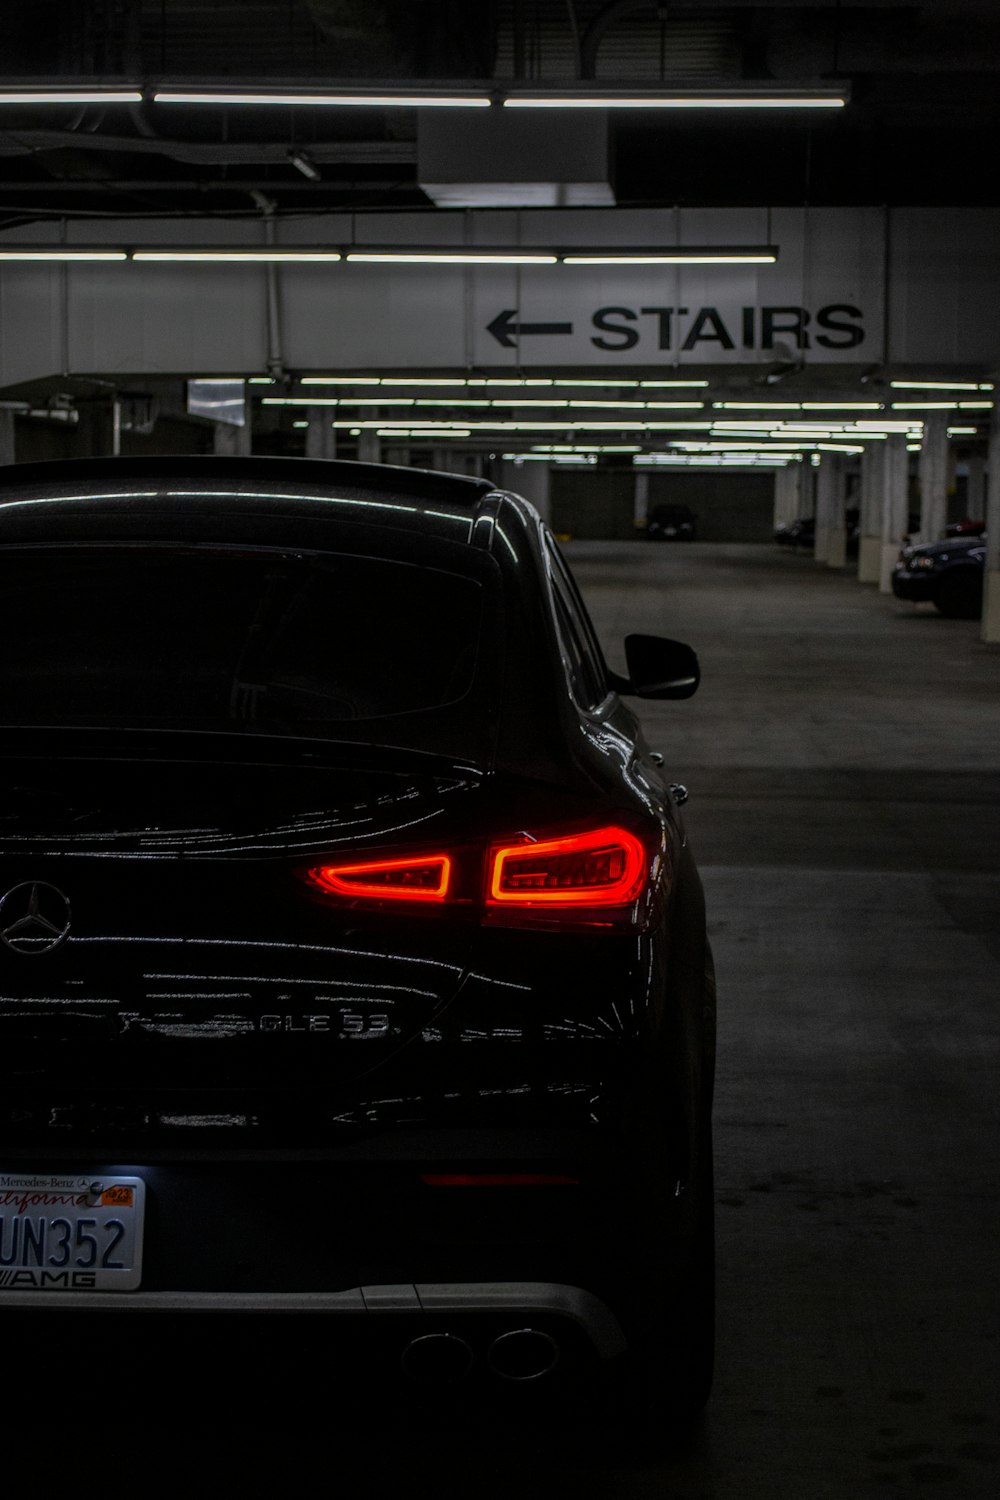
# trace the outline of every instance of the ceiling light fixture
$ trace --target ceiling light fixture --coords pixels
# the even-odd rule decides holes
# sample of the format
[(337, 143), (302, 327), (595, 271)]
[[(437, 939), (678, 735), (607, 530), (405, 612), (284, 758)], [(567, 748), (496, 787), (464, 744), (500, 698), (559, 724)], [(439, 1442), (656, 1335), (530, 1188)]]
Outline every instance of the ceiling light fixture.
[(715, 89), (673, 88), (654, 85), (647, 89), (626, 91), (592, 88), (587, 90), (557, 89), (522, 90), (508, 94), (502, 106), (509, 109), (760, 109), (842, 108), (848, 103), (849, 91), (846, 86), (804, 87), (766, 85)]
[(125, 250), (113, 249), (109, 250), (57, 248), (50, 249), (36, 248), (5, 248), (0, 249), (0, 262), (61, 262), (65, 263), (82, 262), (122, 262), (128, 259)]
[[(572, 420), (565, 418), (555, 418), (547, 421), (495, 420), (468, 420), (464, 422), (429, 422), (425, 424), (427, 428), (443, 435), (459, 426), (476, 431), (504, 433), (516, 431), (549, 432), (591, 431), (596, 432), (632, 432), (679, 430), (690, 431), (710, 428), (711, 423), (694, 421), (639, 421), (633, 420), (607, 421)], [(404, 426), (412, 426), (412, 419), (396, 423), (390, 420), (369, 419), (362, 421), (352, 419), (332, 421), (333, 428), (354, 430), (373, 429), (397, 430)]]
[(339, 262), (342, 258), (341, 252), (318, 247), (314, 249), (269, 247), (260, 249), (234, 248), (137, 249), (131, 252), (131, 259), (136, 262), (213, 263), (252, 263)]
[(558, 263), (558, 254), (543, 251), (454, 249), (411, 249), (400, 247), (391, 249), (350, 250), (345, 253), (345, 259), (349, 262), (376, 264), (482, 265), (504, 264), (519, 265), (553, 265)]
[(991, 382), (938, 381), (932, 380), (891, 380), (889, 383), (892, 388), (901, 389), (952, 390), (993, 390), (995, 385)]
[(157, 104), (252, 105), (294, 107), (455, 108), (489, 108), (492, 103), (490, 93), (440, 89), (423, 91), (412, 89), (320, 89), (257, 87), (251, 85), (240, 88), (223, 86), (183, 87), (165, 85), (153, 89), (152, 98)]
[(975, 401), (961, 400), (952, 401), (904, 402), (893, 402), (890, 407), (894, 410), (918, 409), (944, 411), (951, 410), (992, 409), (995, 403), (990, 400)]
[[(11, 260), (127, 260), (146, 263), (335, 263), (340, 261), (376, 265), (479, 266), (631, 265), (674, 264), (772, 264), (778, 259), (777, 247), (687, 247), (671, 251), (567, 251), (544, 248), (409, 247), (247, 246), (194, 246), (124, 247), (20, 245), (0, 251), (0, 258)], [(579, 381), (572, 384), (636, 385), (636, 381)], [(289, 153), (300, 171), (310, 162), (305, 153)], [(671, 384), (705, 386), (706, 381), (678, 381)], [(531, 383), (511, 379), (510, 384)], [(341, 383), (349, 383), (349, 377), (340, 377)], [(310, 377), (317, 382), (326, 377)]]
[(298, 149), (290, 149), (287, 153), (288, 161), (305, 177), (311, 181), (317, 182), (322, 180), (322, 176), (313, 159), (306, 151)]
[(682, 246), (671, 249), (639, 250), (589, 250), (577, 252), (564, 252), (559, 256), (563, 264), (596, 266), (605, 265), (629, 266), (633, 265), (774, 264), (778, 261), (779, 248), (772, 246), (740, 247), (719, 246), (715, 247), (696, 246), (686, 247)]
[(144, 100), (142, 92), (135, 84), (115, 85), (75, 85), (51, 84), (34, 86), (12, 86), (0, 88), (0, 105), (64, 104), (69, 105), (91, 104), (140, 103)]

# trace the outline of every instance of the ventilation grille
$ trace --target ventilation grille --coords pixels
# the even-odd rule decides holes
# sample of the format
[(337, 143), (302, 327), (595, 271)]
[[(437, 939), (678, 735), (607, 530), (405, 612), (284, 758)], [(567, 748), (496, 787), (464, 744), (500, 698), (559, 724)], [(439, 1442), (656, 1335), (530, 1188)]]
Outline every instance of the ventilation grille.
[[(660, 78), (732, 81), (741, 77), (742, 51), (735, 17), (730, 12), (700, 13), (667, 12), (663, 19), (658, 18), (653, 3), (612, 23), (604, 33), (597, 52), (595, 77), (605, 82)], [(529, 0), (524, 7), (524, 73), (530, 79), (576, 78), (578, 74), (577, 49), (566, 0)], [(500, 0), (495, 75), (499, 78), (514, 77), (513, 0)], [(607, 7), (604, 0), (594, 5), (576, 2), (576, 14), (581, 40), (594, 17)]]

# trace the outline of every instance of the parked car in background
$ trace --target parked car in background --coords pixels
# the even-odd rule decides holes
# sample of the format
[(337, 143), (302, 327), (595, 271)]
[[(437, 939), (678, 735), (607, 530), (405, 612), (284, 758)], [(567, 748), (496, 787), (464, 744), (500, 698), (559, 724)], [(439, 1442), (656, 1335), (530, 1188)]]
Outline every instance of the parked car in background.
[[(700, 882), (671, 787), (625, 698), (687, 698), (699, 684), (697, 657), (681, 642), (626, 636), (627, 677), (609, 671), (571, 574), (536, 510), (479, 479), (336, 461), (193, 457), (56, 462), (0, 469), (0, 980), (0, 1310), (6, 1366), (33, 1413), (53, 1370), (100, 1348), (105, 1375), (73, 1386), (74, 1420), (149, 1409), (159, 1372), (185, 1411), (211, 1415), (238, 1389), (248, 1413), (282, 1400), (326, 1422), (334, 1380), (353, 1388), (371, 1374), (386, 1407), (422, 1389), (451, 1411), (462, 1392), (572, 1395), (606, 1381), (658, 1421), (699, 1408), (710, 1390), (713, 1338), (711, 1101), (714, 1064), (714, 983)], [(241, 1328), (245, 1357), (223, 1364)]]
[(774, 540), (780, 545), (790, 546), (794, 548), (812, 548), (815, 544), (815, 518), (810, 516), (798, 518), (792, 522), (779, 525), (774, 532)]
[(985, 532), (985, 521), (966, 518), (949, 524), (944, 529), (944, 538), (959, 537), (981, 537)]
[(696, 536), (696, 514), (685, 504), (658, 504), (652, 509), (647, 518), (646, 533), (647, 539), (664, 541), (679, 540), (693, 541)]
[(892, 591), (897, 598), (914, 602), (931, 601), (944, 616), (975, 619), (981, 614), (985, 560), (985, 538), (974, 536), (903, 546), (892, 574)]

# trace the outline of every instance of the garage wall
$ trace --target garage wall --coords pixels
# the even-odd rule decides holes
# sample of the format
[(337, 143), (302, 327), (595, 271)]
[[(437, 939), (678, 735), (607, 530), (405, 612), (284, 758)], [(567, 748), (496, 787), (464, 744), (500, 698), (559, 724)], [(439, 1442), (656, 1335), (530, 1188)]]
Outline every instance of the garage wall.
[(551, 525), (556, 534), (581, 539), (601, 539), (632, 540), (637, 535), (634, 520), (635, 477), (632, 470), (596, 469), (555, 469), (551, 472)]
[(773, 532), (774, 476), (772, 472), (730, 474), (705, 471), (654, 473), (649, 478), (649, 510), (657, 503), (687, 504), (697, 514), (697, 540), (716, 542), (753, 542), (770, 540)]

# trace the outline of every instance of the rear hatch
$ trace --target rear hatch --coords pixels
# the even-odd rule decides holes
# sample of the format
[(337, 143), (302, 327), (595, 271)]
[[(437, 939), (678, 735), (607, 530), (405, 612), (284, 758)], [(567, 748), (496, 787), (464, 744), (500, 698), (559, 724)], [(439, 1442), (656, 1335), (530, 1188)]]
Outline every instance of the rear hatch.
[(446, 915), (330, 900), (309, 881), (308, 871), (332, 860), (368, 859), (382, 849), (424, 851), (455, 846), (481, 816), (485, 773), (471, 765), (414, 752), (239, 737), (76, 734), (58, 736), (7, 732), (0, 767), (0, 1031), (5, 1079), (0, 1118), (8, 1145), (205, 1138), (206, 1131), (230, 1142), (245, 1132), (276, 1139), (323, 1136), (353, 1097), (355, 1085), (433, 1021), (461, 987), (474, 931), (459, 906)]

